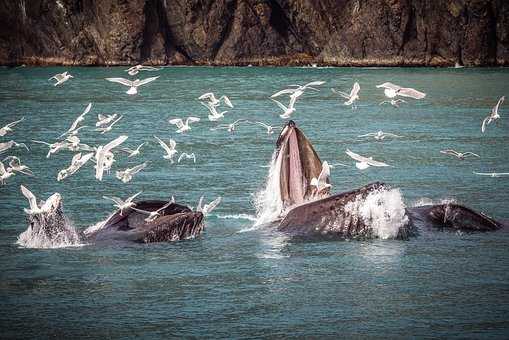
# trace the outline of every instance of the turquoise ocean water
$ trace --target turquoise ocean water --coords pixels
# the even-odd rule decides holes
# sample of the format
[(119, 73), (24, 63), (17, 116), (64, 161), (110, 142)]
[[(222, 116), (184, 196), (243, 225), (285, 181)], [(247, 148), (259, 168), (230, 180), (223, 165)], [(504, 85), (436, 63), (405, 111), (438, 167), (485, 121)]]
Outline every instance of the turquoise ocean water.
[[(340, 192), (378, 180), (400, 188), (408, 207), (427, 198), (436, 202), (451, 198), (497, 218), (508, 219), (509, 177), (494, 178), (477, 176), (471, 172), (509, 172), (509, 102), (502, 103), (499, 124), (491, 124), (484, 135), (480, 130), (481, 122), (501, 95), (509, 96), (509, 69), (361, 68), (235, 68), (173, 67), (156, 72), (161, 78), (141, 88), (138, 96), (126, 96), (124, 86), (105, 81), (104, 77), (127, 77), (123, 68), (0, 68), (0, 126), (25, 116), (13, 133), (0, 139), (27, 143), (31, 151), (16, 150), (1, 155), (16, 154), (32, 168), (37, 177), (15, 175), (0, 190), (0, 337), (65, 338), (170, 337), (410, 337), (509, 337), (509, 234), (503, 231), (483, 234), (468, 234), (425, 231), (408, 241), (387, 240), (320, 242), (295, 242), (271, 230), (253, 228), (254, 197), (264, 186), (275, 141), (283, 121), (278, 116), (278, 107), (267, 97), (290, 84), (301, 84), (315, 80), (326, 80), (320, 92), (307, 92), (297, 103), (293, 118), (312, 142), (322, 160), (353, 164), (345, 153), (346, 149), (390, 163), (390, 168), (370, 168), (362, 173), (353, 167), (332, 169), (333, 192)], [(55, 249), (26, 249), (16, 244), (17, 236), (27, 228), (23, 208), (28, 205), (18, 188), (23, 183), (42, 199), (57, 191), (63, 196), (64, 211), (78, 228), (84, 228), (105, 218), (113, 207), (102, 195), (126, 197), (142, 190), (141, 199), (175, 197), (178, 202), (195, 206), (201, 194), (209, 200), (222, 195), (222, 203), (206, 220), (206, 231), (198, 238), (181, 242), (141, 245), (95, 245)], [(89, 129), (80, 134), (83, 142), (92, 145), (104, 144), (122, 134), (130, 135), (125, 145), (132, 148), (147, 140), (141, 155), (130, 159), (118, 153), (112, 173), (101, 182), (96, 181), (90, 164), (62, 182), (55, 181), (58, 171), (68, 165), (73, 154), (65, 150), (46, 160), (46, 148), (29, 140), (53, 141), (68, 128), (89, 102), (94, 104), (84, 123), (93, 126), (99, 113), (119, 113), (125, 116), (111, 131), (103, 135)], [(242, 118), (263, 121), (279, 128), (270, 136), (258, 125), (240, 125), (234, 135), (222, 130), (210, 131), (216, 124), (207, 120), (207, 111), (196, 98), (207, 91), (228, 95), (234, 105), (222, 123)], [(374, 85), (387, 81), (418, 89), (429, 94), (422, 101), (409, 100), (398, 109), (379, 105), (384, 93)], [(196, 153), (196, 164), (188, 162), (170, 165), (152, 136), (177, 140), (177, 151)], [(330, 87), (348, 91), (356, 80), (362, 87), (357, 111), (345, 107)], [(178, 135), (167, 119), (193, 115), (202, 118), (187, 135)], [(149, 161), (149, 166), (126, 185), (114, 178), (113, 171)], [(438, 153), (447, 148), (478, 153), (482, 158), (462, 161)], [(380, 142), (356, 136), (381, 129), (404, 137)], [(66, 69), (76, 77), (60, 87), (53, 87), (47, 78)], [(155, 75), (145, 72), (141, 78)]]

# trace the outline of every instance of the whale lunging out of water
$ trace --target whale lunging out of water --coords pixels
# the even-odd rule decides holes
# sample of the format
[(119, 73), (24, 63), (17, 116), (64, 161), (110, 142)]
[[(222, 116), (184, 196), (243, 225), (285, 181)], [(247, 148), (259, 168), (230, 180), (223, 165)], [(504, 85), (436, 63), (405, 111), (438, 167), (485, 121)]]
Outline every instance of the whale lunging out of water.
[(332, 238), (406, 238), (415, 234), (418, 226), (431, 227), (464, 231), (491, 231), (500, 229), (503, 225), (490, 217), (458, 204), (449, 203), (411, 208), (405, 208), (400, 191), (380, 182), (372, 183), (358, 189), (331, 195), (328, 187), (318, 192), (311, 182), (312, 178), (318, 178), (322, 168), (322, 163), (311, 143), (292, 120), (282, 130), (277, 142), (271, 173), (273, 186), (268, 194), (277, 196), (274, 201), (279, 202), (281, 212), (271, 223), (277, 225), (277, 229), (292, 236), (305, 237), (318, 236)]
[(202, 212), (196, 212), (185, 206), (175, 203), (168, 204), (168, 202), (155, 200), (136, 202), (136, 208), (148, 212), (158, 211), (158, 215), (155, 219), (147, 221), (147, 215), (130, 208), (123, 211), (116, 211), (105, 221), (101, 222), (82, 231), (75, 229), (64, 214), (62, 201), (60, 195), (56, 194), (50, 197), (52, 204), (48, 209), (35, 211), (27, 211), (28, 229), (19, 236), (18, 243), (26, 247), (41, 248), (51, 248), (80, 245), (93, 243), (120, 242), (124, 241), (141, 243), (170, 242), (192, 238), (201, 234), (204, 229)]

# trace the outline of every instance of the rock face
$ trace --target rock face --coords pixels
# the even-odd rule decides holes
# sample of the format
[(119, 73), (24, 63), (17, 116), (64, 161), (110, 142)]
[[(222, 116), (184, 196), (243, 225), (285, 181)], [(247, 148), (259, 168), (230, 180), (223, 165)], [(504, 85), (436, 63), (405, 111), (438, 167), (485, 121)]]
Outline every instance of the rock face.
[(58, 64), (111, 65), (141, 63), (160, 65), (168, 64), (259, 65), (303, 65), (314, 63), (329, 65), (453, 65), (457, 63), (467, 65), (509, 65), (509, 1), (503, 0), (221, 0), (0, 0), (0, 64)]

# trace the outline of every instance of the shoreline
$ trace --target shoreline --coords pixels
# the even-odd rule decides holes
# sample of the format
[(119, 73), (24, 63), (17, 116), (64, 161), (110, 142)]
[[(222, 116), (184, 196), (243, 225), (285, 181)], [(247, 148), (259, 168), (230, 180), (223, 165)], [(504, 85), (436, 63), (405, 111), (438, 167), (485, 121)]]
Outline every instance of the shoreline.
[(433, 58), (429, 60), (396, 58), (380, 58), (360, 59), (346, 58), (331, 60), (312, 58), (294, 58), (293, 57), (277, 57), (246, 59), (231, 61), (221, 61), (201, 60), (191, 61), (169, 62), (162, 60), (129, 61), (125, 60), (115, 60), (105, 61), (98, 58), (87, 58), (87, 60), (76, 60), (68, 58), (52, 57), (32, 57), (22, 58), (11, 61), (0, 60), (0, 66), (5, 67), (14, 67), (27, 66), (31, 67), (62, 66), (100, 67), (133, 66), (139, 64), (158, 67), (185, 66), (235, 67), (307, 67), (311, 68), (328, 67), (414, 67), (418, 68), (423, 67), (454, 68), (473, 67), (505, 67), (509, 66), (509, 60), (499, 60), (495, 63), (471, 63), (465, 64), (457, 63), (457, 61), (451, 60)]

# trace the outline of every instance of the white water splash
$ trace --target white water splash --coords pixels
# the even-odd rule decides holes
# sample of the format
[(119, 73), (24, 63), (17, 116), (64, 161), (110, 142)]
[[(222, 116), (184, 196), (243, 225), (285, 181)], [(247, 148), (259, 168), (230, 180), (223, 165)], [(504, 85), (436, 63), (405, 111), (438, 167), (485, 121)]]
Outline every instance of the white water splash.
[(253, 221), (253, 222), (257, 221), (257, 218), (255, 216), (247, 214), (242, 213), (240, 214), (221, 215), (216, 215), (217, 218), (222, 219), (237, 219)]
[(283, 203), (281, 198), (280, 185), (280, 172), (282, 157), (276, 157), (277, 153), (276, 150), (273, 154), (266, 183), (265, 188), (255, 195), (254, 204), (257, 212), (256, 221), (254, 225), (257, 226), (271, 222), (277, 219), (281, 214), (283, 210)]
[(439, 200), (433, 200), (429, 198), (425, 197), (422, 197), (417, 200), (410, 205), (412, 207), (416, 207), (433, 205), (446, 204), (453, 203), (457, 203), (457, 201), (453, 198), (446, 198)]
[(39, 228), (35, 230), (31, 227), (19, 235), (16, 243), (21, 246), (27, 248), (35, 248), (39, 249), (54, 248), (77, 247), (85, 245), (82, 241), (75, 227), (66, 219), (64, 225), (60, 231), (50, 236), (45, 232), (43, 228)]
[(369, 193), (367, 197), (363, 199), (358, 199), (349, 203), (345, 206), (345, 210), (351, 212), (353, 216), (357, 216), (362, 219), (365, 224), (371, 229), (373, 236), (382, 239), (387, 239), (396, 238), (400, 229), (404, 227), (408, 222), (408, 218), (406, 214), (403, 198), (399, 189), (381, 189)]

